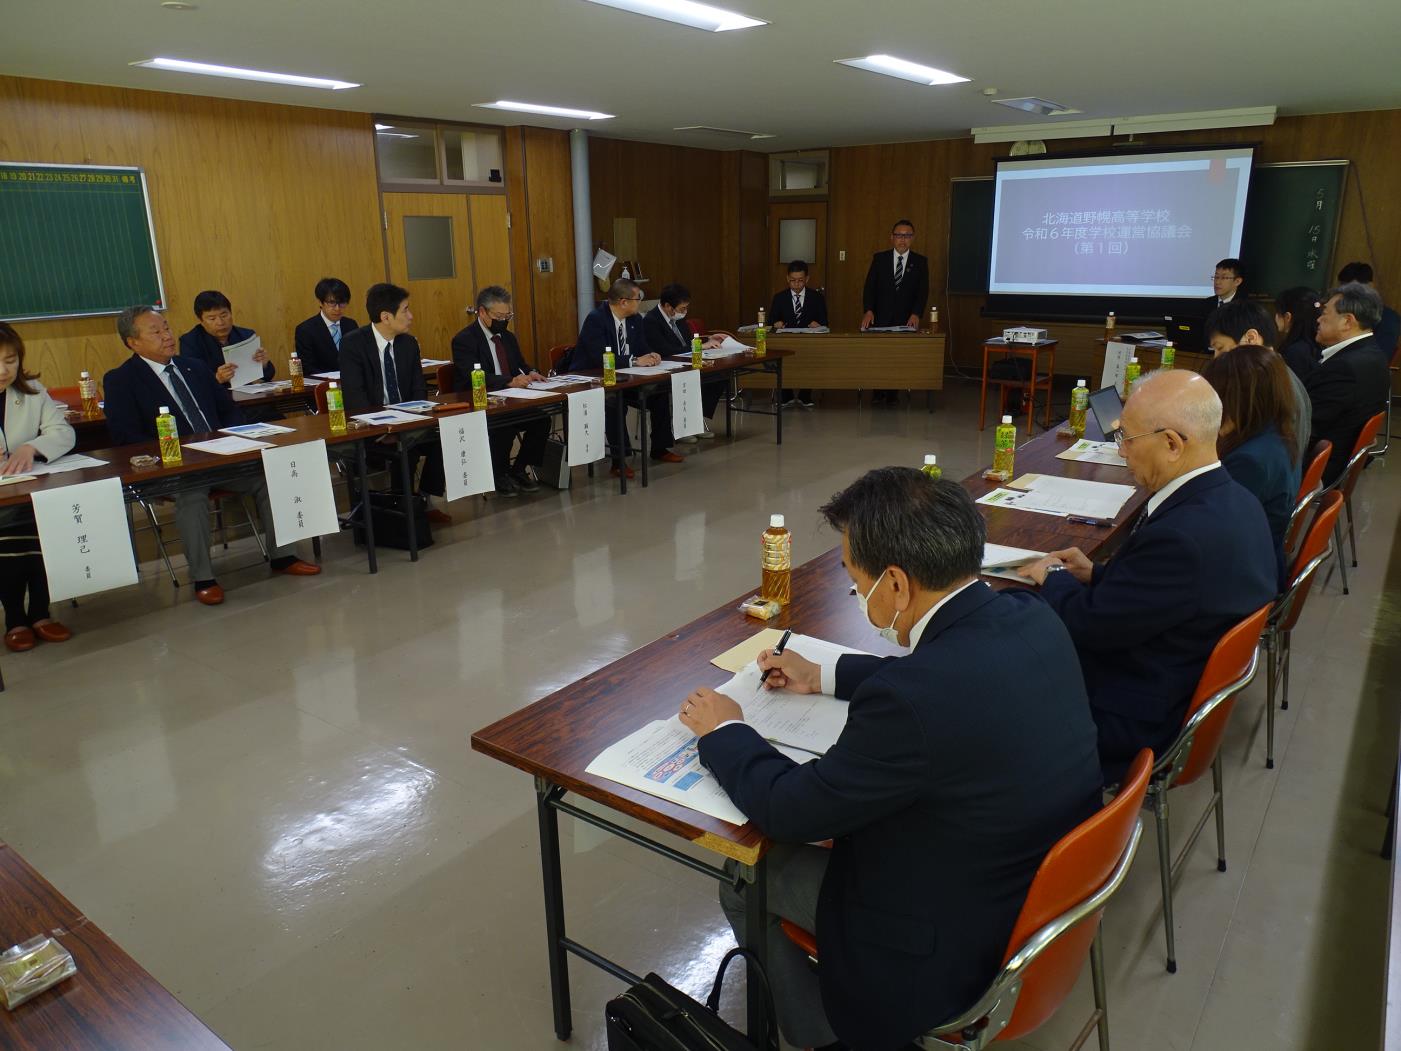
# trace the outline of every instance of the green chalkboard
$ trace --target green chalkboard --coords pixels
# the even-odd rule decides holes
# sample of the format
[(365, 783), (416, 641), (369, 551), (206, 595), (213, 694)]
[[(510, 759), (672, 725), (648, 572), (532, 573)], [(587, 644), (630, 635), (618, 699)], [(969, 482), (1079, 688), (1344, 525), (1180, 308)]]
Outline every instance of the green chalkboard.
[(1247, 287), (1250, 292), (1275, 294), (1296, 285), (1325, 290), (1332, 282), (1335, 271), (1333, 258), (1349, 164), (1344, 160), (1258, 166), (1252, 174), (1240, 257), (1248, 269)]
[(0, 319), (21, 320), (111, 314), (137, 303), (163, 306), (164, 296), (146, 192), (145, 176), (140, 168), (0, 163), (0, 303)]
[[(1252, 292), (1273, 294), (1293, 286), (1327, 288), (1334, 272), (1333, 258), (1347, 176), (1348, 160), (1330, 160), (1289, 164), (1258, 165), (1253, 169), (1240, 255), (1249, 272), (1248, 287)], [(951, 185), (949, 252), (949, 288), (952, 293), (987, 293), (995, 183), (991, 178), (954, 180)]]

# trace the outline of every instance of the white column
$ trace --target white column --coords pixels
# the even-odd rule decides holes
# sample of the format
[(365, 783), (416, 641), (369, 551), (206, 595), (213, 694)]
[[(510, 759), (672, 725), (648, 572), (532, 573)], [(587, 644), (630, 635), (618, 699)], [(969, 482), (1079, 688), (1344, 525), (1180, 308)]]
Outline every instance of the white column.
[(570, 132), (570, 143), (576, 282), (578, 318), (580, 324), (593, 308), (597, 296), (592, 267), (594, 253), (591, 220), (591, 207), (587, 132), (581, 129), (575, 129)]

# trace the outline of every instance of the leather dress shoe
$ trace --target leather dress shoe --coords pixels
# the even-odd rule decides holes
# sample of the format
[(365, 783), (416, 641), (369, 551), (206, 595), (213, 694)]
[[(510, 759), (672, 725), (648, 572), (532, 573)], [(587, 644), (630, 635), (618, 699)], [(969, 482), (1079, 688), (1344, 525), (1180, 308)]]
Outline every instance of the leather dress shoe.
[(434, 508), (429, 508), (426, 513), (426, 519), (430, 524), (439, 525), (450, 525), (453, 521), (452, 516), (445, 512)]
[(659, 455), (654, 455), (652, 458), (654, 462), (665, 463), (684, 463), (685, 457), (671, 451), (667, 451)]
[(538, 492), (541, 487), (538, 482), (532, 479), (525, 468), (510, 471), (510, 476), (517, 486), (522, 492), (531, 493)]
[(302, 576), (319, 575), (322, 571), (322, 566), (298, 559), (274, 571), (287, 575)]
[(36, 640), (33, 630), (28, 627), (18, 627), (5, 633), (4, 642), (8, 649), (15, 652), (23, 652), (33, 649), (36, 644)]
[(59, 622), (51, 620), (46, 623), (33, 626), (34, 633), (43, 641), (56, 643), (68, 641), (72, 636), (72, 631)]
[(195, 597), (200, 603), (209, 606), (218, 605), (224, 602), (224, 592), (221, 586), (216, 583), (204, 588), (196, 590)]
[(610, 470), (610, 475), (615, 478), (622, 476), (632, 480), (635, 476), (635, 471), (629, 466), (625, 464), (621, 466), (614, 465)]
[(501, 475), (495, 486), (495, 494), (500, 497), (514, 497), (519, 495), (522, 490), (520, 484), (510, 472)]

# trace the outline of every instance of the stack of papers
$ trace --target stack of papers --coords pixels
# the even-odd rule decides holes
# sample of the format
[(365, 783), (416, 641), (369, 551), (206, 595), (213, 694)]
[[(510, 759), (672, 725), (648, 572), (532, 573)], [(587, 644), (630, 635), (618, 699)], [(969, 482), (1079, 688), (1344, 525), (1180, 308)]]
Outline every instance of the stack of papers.
[(662, 365), (655, 366), (635, 366), (615, 369), (618, 374), (624, 374), (640, 376), (655, 376), (664, 375), (672, 370)]
[(255, 441), (237, 436), (231, 436), (197, 442), (185, 443), (185, 448), (198, 450), (219, 455), (234, 455), (273, 447), (270, 443)]
[(1061, 516), (1072, 515), (1109, 520), (1113, 520), (1136, 491), (1134, 486), (1090, 481), (1035, 474), (1027, 474), (1011, 483), (1015, 488), (999, 488), (981, 498), (976, 502), (990, 505), (1014, 507), (1018, 509)]
[(439, 359), (421, 358), (421, 365), (425, 367), (438, 367), (454, 363), (449, 359)]
[(716, 356), (725, 356), (752, 352), (754, 348), (750, 347), (731, 337), (727, 336), (723, 341), (718, 351), (721, 352)]
[(982, 576), (996, 577), (1026, 583), (1027, 579), (1015, 572), (1016, 567), (1028, 564), (1045, 556), (1043, 552), (1004, 546), (986, 542), (981, 564)]
[(424, 416), (392, 409), (386, 409), (379, 412), (354, 415), (353, 419), (369, 424), (384, 425), (407, 423), (432, 422), (431, 417)]
[(96, 467), (105, 466), (107, 462), (86, 455), (71, 453), (46, 463), (35, 462), (25, 473), (25, 477), (34, 477), (51, 474), (56, 474)]
[(897, 326), (871, 326), (864, 331), (869, 332), (880, 333), (883, 332), (913, 332), (917, 331), (916, 327), (905, 325)]
[(253, 356), (261, 349), (261, 338), (255, 334), (242, 341), (225, 345), (224, 350), (225, 364), (232, 364), (236, 366), (235, 372), (230, 384), (234, 388), (244, 388), (256, 384), (261, 384), (263, 380), (263, 366), (253, 360)]
[(1057, 454), (1057, 458), (1065, 460), (1091, 463), (1122, 467), (1127, 467), (1125, 460), (1119, 454), (1116, 442), (1096, 442), (1086, 439), (1080, 439), (1068, 448)]
[(573, 386), (583, 382), (588, 382), (588, 378), (564, 375), (533, 382), (529, 385), (529, 389), (547, 391), (569, 386)]
[(415, 412), (428, 412), (433, 410), (436, 403), (426, 400), (412, 400), (392, 404), (386, 407), (412, 413)]
[(522, 388), (504, 387), (491, 392), (491, 396), (529, 400), (539, 399), (551, 396), (551, 392), (547, 390), (539, 390), (531, 388)]
[(294, 433), (292, 428), (262, 422), (230, 426), (220, 429), (220, 433), (230, 434), (246, 438), (258, 438), (271, 436), (284, 433)]

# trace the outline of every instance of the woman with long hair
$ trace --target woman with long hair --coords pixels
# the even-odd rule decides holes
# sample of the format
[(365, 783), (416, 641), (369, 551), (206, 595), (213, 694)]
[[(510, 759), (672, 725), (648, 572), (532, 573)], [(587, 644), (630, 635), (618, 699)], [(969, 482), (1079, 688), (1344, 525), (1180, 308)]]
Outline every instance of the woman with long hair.
[(1287, 366), (1302, 380), (1316, 366), (1322, 351), (1316, 341), (1320, 294), (1314, 289), (1298, 286), (1282, 291), (1275, 299), (1275, 319), (1279, 337), (1276, 349)]

